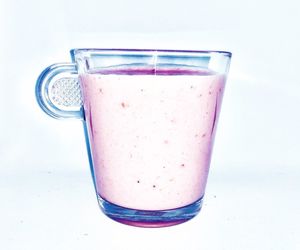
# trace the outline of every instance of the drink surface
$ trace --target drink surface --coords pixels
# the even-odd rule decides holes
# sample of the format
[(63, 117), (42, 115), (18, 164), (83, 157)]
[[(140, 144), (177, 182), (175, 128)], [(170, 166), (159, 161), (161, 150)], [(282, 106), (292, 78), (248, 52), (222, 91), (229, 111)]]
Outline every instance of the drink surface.
[(204, 194), (210, 162), (212, 146), (225, 83), (225, 76), (205, 70), (190, 70), (173, 68), (156, 70), (138, 69), (118, 69), (101, 71), (80, 75), (80, 80), (83, 93), (85, 117), (88, 128), (97, 192), (102, 198), (117, 205), (133, 209), (150, 210), (160, 210), (176, 208), (188, 205), (201, 198)]

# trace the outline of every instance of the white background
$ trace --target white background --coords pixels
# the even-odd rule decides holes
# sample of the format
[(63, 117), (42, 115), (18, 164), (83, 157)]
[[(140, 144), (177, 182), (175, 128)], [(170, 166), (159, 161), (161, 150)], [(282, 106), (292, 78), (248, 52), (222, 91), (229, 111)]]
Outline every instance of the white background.
[[(5, 250), (66, 249), (168, 249), (214, 250), (255, 249), (300, 249), (300, 204), (299, 200), (300, 182), (300, 84), (299, 76), (300, 40), (300, 5), (297, 0), (209, 1), (196, 0), (108, 1), (94, 0), (76, 1), (0, 0), (0, 132), (0, 248)], [(75, 47), (195, 49), (229, 50), (233, 53), (232, 62), (220, 118), (204, 207), (199, 216), (187, 223), (175, 227), (159, 229), (144, 229), (125, 226), (111, 221), (102, 214), (98, 208), (90, 176), (81, 123), (77, 121), (65, 122), (52, 119), (42, 112), (35, 101), (34, 90), (36, 78), (43, 69), (53, 63), (70, 61), (69, 50)]]

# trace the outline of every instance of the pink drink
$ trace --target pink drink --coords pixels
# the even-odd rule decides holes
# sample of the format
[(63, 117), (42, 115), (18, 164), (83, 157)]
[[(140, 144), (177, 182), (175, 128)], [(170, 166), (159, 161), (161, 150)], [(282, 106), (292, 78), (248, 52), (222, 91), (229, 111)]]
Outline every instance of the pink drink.
[(177, 208), (191, 204), (203, 197), (205, 190), (211, 156), (211, 151), (225, 84), (225, 75), (207, 71), (167, 70), (156, 70), (155, 75), (149, 70), (138, 70), (117, 70), (96, 72), (91, 74), (81, 74), (80, 79), (84, 97), (85, 118), (89, 129), (89, 138), (91, 147), (97, 192), (100, 197), (109, 202), (123, 207), (142, 210), (163, 210)]

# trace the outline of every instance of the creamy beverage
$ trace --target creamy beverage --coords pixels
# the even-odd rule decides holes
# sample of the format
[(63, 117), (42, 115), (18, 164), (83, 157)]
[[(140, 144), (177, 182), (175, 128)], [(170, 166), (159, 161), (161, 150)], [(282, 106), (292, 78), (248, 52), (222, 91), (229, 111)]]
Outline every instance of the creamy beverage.
[(212, 146), (225, 83), (225, 76), (220, 74), (205, 70), (190, 71), (177, 69), (173, 70), (156, 70), (155, 76), (151, 70), (142, 69), (124, 70), (119, 69), (88, 74), (82, 74), (80, 78), (83, 94), (85, 117), (88, 126), (97, 193), (100, 197), (111, 203), (128, 208), (144, 210), (162, 210), (183, 207), (196, 201), (204, 196), (211, 155)]

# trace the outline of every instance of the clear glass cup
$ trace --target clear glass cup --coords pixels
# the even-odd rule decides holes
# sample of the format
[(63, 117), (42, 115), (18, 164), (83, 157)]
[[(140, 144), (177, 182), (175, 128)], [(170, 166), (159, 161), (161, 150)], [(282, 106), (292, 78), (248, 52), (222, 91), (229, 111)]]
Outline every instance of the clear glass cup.
[(197, 215), (201, 208), (209, 169), (214, 138), (231, 57), (231, 53), (222, 51), (187, 51), (108, 49), (72, 49), (71, 53), (72, 63), (55, 64), (45, 69), (37, 80), (36, 95), (40, 107), (50, 116), (60, 119), (82, 119), (91, 171), (99, 205), (104, 214), (116, 221), (130, 225), (144, 227), (161, 227), (175, 225), (186, 221)]

